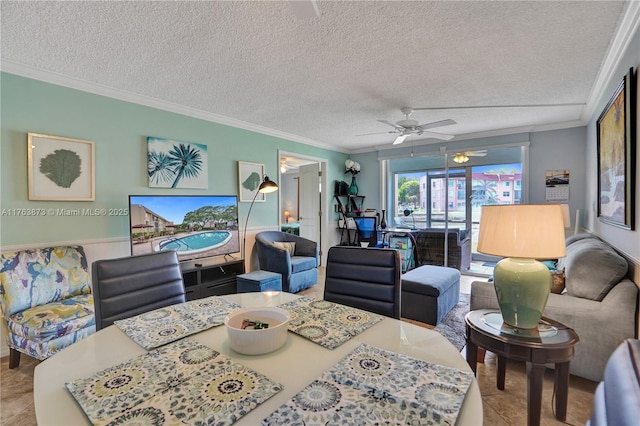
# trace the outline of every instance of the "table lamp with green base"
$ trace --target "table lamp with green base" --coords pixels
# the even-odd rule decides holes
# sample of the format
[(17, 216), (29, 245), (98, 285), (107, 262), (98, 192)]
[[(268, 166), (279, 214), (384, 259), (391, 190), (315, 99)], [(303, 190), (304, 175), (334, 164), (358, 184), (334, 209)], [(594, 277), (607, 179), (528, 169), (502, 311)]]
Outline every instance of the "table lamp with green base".
[(555, 259), (565, 256), (564, 226), (562, 210), (558, 204), (538, 205), (493, 205), (483, 206), (480, 224), (480, 230), (477, 250), (481, 253), (505, 257), (494, 268), (494, 286), (504, 323), (514, 327), (526, 329), (537, 328), (550, 292), (552, 279), (549, 268), (537, 260), (544, 259)]

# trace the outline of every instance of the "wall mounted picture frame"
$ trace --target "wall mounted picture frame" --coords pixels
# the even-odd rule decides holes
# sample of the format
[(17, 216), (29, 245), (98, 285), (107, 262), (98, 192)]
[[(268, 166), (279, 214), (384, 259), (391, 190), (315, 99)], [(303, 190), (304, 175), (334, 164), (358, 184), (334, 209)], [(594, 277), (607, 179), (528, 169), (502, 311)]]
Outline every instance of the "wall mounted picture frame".
[(257, 192), (259, 187), (263, 180), (264, 176), (264, 164), (238, 161), (239, 197), (239, 202), (252, 202), (255, 196), (255, 202), (265, 202), (265, 194)]
[(29, 200), (61, 201), (95, 201), (95, 147), (92, 141), (34, 133), (28, 133), (28, 193)]
[(206, 145), (190, 142), (185, 142), (156, 137), (147, 137), (147, 170), (149, 187), (164, 188), (208, 189), (208, 158)]
[(635, 180), (636, 120), (635, 77), (632, 67), (622, 80), (597, 121), (598, 211), (598, 216), (601, 222), (630, 230), (634, 230), (635, 204)]

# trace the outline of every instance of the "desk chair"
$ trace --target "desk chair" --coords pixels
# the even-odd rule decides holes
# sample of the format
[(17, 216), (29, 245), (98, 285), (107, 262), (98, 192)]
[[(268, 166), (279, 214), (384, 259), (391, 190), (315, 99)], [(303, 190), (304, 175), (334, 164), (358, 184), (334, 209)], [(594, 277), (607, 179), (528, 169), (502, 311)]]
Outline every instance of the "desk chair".
[(401, 307), (401, 293), (400, 276), (401, 272), (400, 257), (397, 250), (385, 249), (372, 249), (357, 247), (334, 246), (329, 249), (327, 259), (324, 300), (342, 304), (394, 318), (399, 320)]
[(376, 217), (353, 217), (354, 223), (355, 221), (358, 237), (358, 243), (368, 243), (367, 247), (376, 247), (378, 244), (377, 219)]
[(154, 253), (128, 257), (95, 261), (92, 265), (92, 274), (96, 322), (96, 331), (106, 327), (118, 320), (127, 318), (163, 307), (187, 301), (180, 266), (176, 252), (172, 251)]

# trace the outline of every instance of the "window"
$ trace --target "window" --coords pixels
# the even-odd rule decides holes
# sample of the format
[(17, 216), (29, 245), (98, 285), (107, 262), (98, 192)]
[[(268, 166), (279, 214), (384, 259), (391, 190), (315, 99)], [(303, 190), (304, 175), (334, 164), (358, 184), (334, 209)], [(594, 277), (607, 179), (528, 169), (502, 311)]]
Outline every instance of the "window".
[(504, 191), (503, 193), (503, 197), (510, 197), (510, 193), (511, 195), (510, 191)]
[(505, 181), (504, 184), (505, 187), (509, 187), (510, 186), (510, 182), (509, 181)]
[(394, 201), (394, 210), (389, 212), (389, 217), (388, 222), (394, 223), (401, 222), (405, 219), (404, 212), (405, 209), (411, 210), (418, 214), (425, 211), (425, 201), (427, 198), (427, 192), (428, 186), (425, 172), (395, 172), (395, 178)]

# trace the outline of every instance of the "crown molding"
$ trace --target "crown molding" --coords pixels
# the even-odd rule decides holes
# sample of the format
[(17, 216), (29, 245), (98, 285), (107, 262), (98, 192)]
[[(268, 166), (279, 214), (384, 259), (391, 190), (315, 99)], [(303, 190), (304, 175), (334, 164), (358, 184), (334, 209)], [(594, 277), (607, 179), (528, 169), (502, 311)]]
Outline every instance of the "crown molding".
[(136, 104), (166, 111), (219, 124), (225, 125), (303, 144), (333, 151), (341, 151), (334, 147), (322, 142), (247, 122), (193, 108), (187, 107), (177, 104), (91, 82), (66, 76), (58, 73), (43, 70), (10, 61), (0, 61), (0, 71), (60, 86)]
[(582, 118), (585, 122), (589, 122), (594, 114), (600, 101), (605, 95), (607, 87), (613, 78), (617, 79), (622, 77), (613, 74), (633, 39), (633, 35), (640, 29), (640, 1), (630, 1), (624, 15), (621, 19), (616, 33), (612, 41), (606, 56), (601, 66), (583, 112)]

